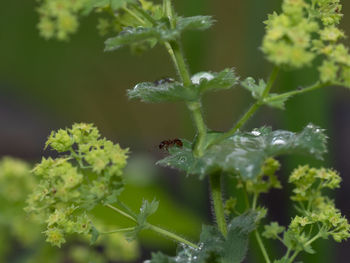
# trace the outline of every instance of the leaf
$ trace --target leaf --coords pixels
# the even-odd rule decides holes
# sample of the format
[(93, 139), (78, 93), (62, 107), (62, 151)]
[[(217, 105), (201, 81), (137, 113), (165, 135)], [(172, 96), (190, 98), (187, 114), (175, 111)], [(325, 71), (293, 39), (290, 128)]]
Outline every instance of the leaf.
[(285, 103), (288, 99), (288, 97), (283, 97), (279, 99), (276, 99), (270, 100), (274, 97), (278, 95), (279, 94), (273, 94), (273, 93), (268, 96), (264, 98), (263, 97), (263, 93), (267, 85), (263, 79), (260, 79), (258, 84), (253, 78), (249, 77), (243, 81), (242, 80), (241, 85), (249, 91), (251, 92), (253, 98), (254, 98), (259, 101), (261, 101), (265, 104), (273, 108), (284, 109), (285, 109)]
[(254, 179), (260, 174), (262, 165), (267, 158), (277, 156), (283, 154), (289, 154), (293, 153), (308, 154), (320, 159), (322, 158), (322, 154), (326, 152), (326, 136), (323, 130), (316, 126), (310, 124), (299, 133), (295, 133), (288, 131), (279, 130), (273, 131), (269, 128), (265, 127), (248, 132), (238, 132), (231, 137), (207, 148), (202, 157), (196, 158), (192, 153), (192, 146), (190, 142), (183, 140), (184, 144), (182, 148), (174, 147), (169, 151), (169, 156), (157, 162), (158, 165), (175, 168), (190, 174), (195, 174), (203, 178), (208, 174), (219, 171), (234, 173), (239, 173), (245, 179)]
[(264, 103), (269, 106), (273, 108), (277, 108), (283, 110), (285, 109), (285, 104), (289, 97), (282, 97), (277, 99), (269, 100), (272, 98), (278, 96), (278, 94), (271, 93), (265, 100), (264, 98)]
[(193, 100), (197, 98), (197, 92), (193, 89), (183, 87), (181, 83), (177, 82), (169, 81), (166, 79), (154, 83), (150, 82), (140, 83), (135, 86), (132, 90), (128, 90), (128, 95), (130, 99), (139, 99), (144, 102), (151, 103), (167, 102), (184, 101), (189, 101)]
[(192, 248), (187, 246), (181, 246), (177, 253), (176, 257), (167, 256), (159, 252), (152, 254), (152, 259), (148, 263), (202, 263), (239, 263), (244, 260), (247, 249), (249, 233), (255, 228), (256, 217), (256, 213), (252, 212), (249, 212), (241, 216), (234, 218), (228, 226), (228, 234), (226, 239), (218, 230), (217, 227), (204, 225), (200, 236), (199, 249)]
[(162, 28), (162, 25), (158, 25), (160, 26), (150, 28), (148, 27), (128, 27), (119, 33), (116, 37), (110, 38), (105, 41), (105, 51), (112, 51), (120, 48), (127, 45), (136, 44), (142, 44), (148, 41), (167, 41), (175, 39), (178, 35), (178, 32), (175, 30), (167, 30)]
[(266, 87), (266, 84), (264, 80), (262, 79), (260, 79), (258, 85), (256, 82), (252, 77), (247, 77), (243, 82), (242, 80), (241, 85), (249, 91), (250, 91), (254, 99), (260, 100)]
[(193, 75), (191, 79), (193, 84), (194, 84), (201, 94), (207, 91), (215, 91), (224, 89), (228, 89), (237, 84), (239, 78), (236, 75), (233, 69), (226, 69), (222, 71), (217, 73), (205, 72), (200, 72)]
[(167, 102), (184, 101), (188, 102), (198, 100), (201, 94), (207, 91), (214, 91), (231, 88), (233, 86), (237, 83), (238, 79), (233, 70), (234, 69), (226, 69), (218, 73), (202, 72), (193, 75), (191, 79), (193, 84), (188, 87), (184, 87), (181, 83), (169, 78), (162, 79), (155, 82), (146, 82), (137, 84), (134, 88), (128, 91), (128, 95), (130, 99), (139, 99), (144, 102), (151, 103)]
[(256, 225), (257, 213), (253, 212), (249, 212), (238, 217), (234, 218), (228, 226), (228, 230), (227, 239), (224, 245), (224, 262), (231, 263), (238, 263), (243, 261), (246, 255), (248, 247), (248, 238), (250, 233), (255, 229)]
[(94, 245), (99, 237), (100, 234), (98, 230), (93, 226), (91, 228), (91, 234), (90, 245)]
[[(107, 39), (105, 42), (105, 51), (112, 51), (120, 48), (127, 45), (144, 44), (150, 41), (150, 46), (152, 47), (158, 42), (165, 42), (177, 39), (183, 31), (195, 29), (199, 30), (203, 30), (209, 28), (213, 23), (213, 19), (209, 16), (196, 16), (194, 17), (178, 18), (177, 23), (175, 29), (169, 27), (169, 23), (165, 22), (162, 20), (157, 21), (158, 24), (153, 27), (144, 27), (140, 26), (136, 27), (127, 27), (122, 31), (115, 37)], [(133, 0), (123, 0), (119, 5), (115, 4), (116, 7), (123, 5), (128, 2)], [(99, 0), (102, 1), (107, 1), (105, 0)]]
[(214, 23), (215, 22), (211, 16), (193, 16), (191, 17), (178, 17), (176, 23), (176, 27), (179, 31), (192, 30), (205, 30), (211, 27)]
[(159, 202), (154, 199), (150, 204), (148, 200), (143, 200), (142, 205), (140, 209), (140, 213), (137, 216), (137, 225), (134, 229), (134, 230), (127, 233), (127, 238), (130, 242), (136, 239), (138, 234), (143, 230), (148, 228), (147, 221), (148, 217), (156, 212), (158, 208), (159, 204)]

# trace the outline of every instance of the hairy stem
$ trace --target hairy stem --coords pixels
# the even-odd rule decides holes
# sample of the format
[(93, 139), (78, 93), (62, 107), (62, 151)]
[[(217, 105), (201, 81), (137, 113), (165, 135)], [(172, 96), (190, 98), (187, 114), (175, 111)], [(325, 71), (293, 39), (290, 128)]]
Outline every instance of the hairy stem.
[(219, 229), (224, 236), (227, 236), (227, 225), (224, 212), (223, 202), (222, 198), (221, 181), (221, 174), (219, 173), (214, 173), (209, 176), (212, 195), (215, 215), (218, 226)]
[(170, 41), (169, 44), (172, 50), (172, 52), (176, 61), (175, 65), (177, 68), (178, 73), (183, 82), (184, 86), (190, 86), (192, 83), (190, 78), (190, 74), (181, 49), (180, 44), (176, 41)]
[[(198, 248), (199, 247), (195, 244), (189, 241), (188, 240), (177, 235), (176, 234), (169, 231), (153, 225), (149, 223), (147, 223), (147, 227), (152, 230), (177, 242), (185, 244), (194, 248)], [(137, 219), (133, 216), (122, 210), (112, 205), (109, 204), (105, 205), (105, 206), (110, 208), (118, 213), (131, 220), (137, 223)], [(128, 231), (126, 229), (132, 230), (135, 228), (125, 228), (124, 231)]]
[[(194, 149), (194, 153), (197, 157), (203, 155), (204, 149), (205, 140), (207, 132), (207, 128), (205, 124), (202, 112), (201, 105), (200, 101), (188, 102), (187, 106), (191, 112), (198, 134), (197, 140)], [(185, 87), (189, 87), (192, 83), (189, 71), (183, 55), (179, 43), (176, 41), (172, 41), (165, 44), (168, 51), (174, 62), (175, 66), (182, 81)]]
[(253, 231), (255, 232), (255, 236), (259, 246), (261, 250), (266, 263), (271, 263), (270, 259), (269, 258), (268, 254), (262, 241), (259, 233), (258, 230)]

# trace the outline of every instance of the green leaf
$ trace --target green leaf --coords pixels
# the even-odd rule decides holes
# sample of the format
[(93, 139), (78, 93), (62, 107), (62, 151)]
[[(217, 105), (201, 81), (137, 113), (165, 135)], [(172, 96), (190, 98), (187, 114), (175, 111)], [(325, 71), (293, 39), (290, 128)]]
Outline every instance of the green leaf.
[(299, 133), (295, 133), (281, 130), (272, 131), (271, 128), (265, 127), (248, 132), (238, 132), (231, 137), (207, 148), (202, 157), (198, 158), (193, 156), (191, 143), (184, 140), (182, 148), (177, 147), (173, 147), (168, 151), (171, 155), (157, 162), (158, 165), (172, 167), (184, 171), (188, 174), (195, 174), (203, 178), (207, 175), (220, 170), (231, 173), (239, 173), (245, 179), (254, 179), (260, 174), (262, 165), (267, 158), (277, 156), (283, 154), (297, 153), (310, 155), (320, 159), (326, 151), (326, 136), (321, 128), (310, 124)]
[(198, 89), (200, 93), (203, 93), (207, 91), (216, 91), (224, 89), (228, 89), (232, 87), (238, 83), (239, 77), (237, 77), (233, 69), (226, 69), (222, 71), (217, 73), (207, 72), (200, 72), (193, 75), (191, 79), (194, 86)]
[(137, 84), (132, 90), (128, 90), (128, 95), (130, 99), (139, 99), (144, 102), (151, 103), (167, 102), (184, 101), (189, 101), (197, 99), (198, 96), (196, 90), (189, 88), (185, 88), (180, 82), (169, 81), (169, 79), (165, 79), (155, 82), (148, 82)]
[(262, 234), (265, 238), (272, 239), (277, 239), (280, 233), (281, 234), (285, 229), (285, 227), (281, 226), (276, 222), (271, 222), (270, 225), (265, 225), (264, 227), (265, 229), (263, 233)]
[(119, 33), (116, 37), (110, 38), (105, 41), (105, 51), (112, 51), (120, 48), (127, 45), (136, 44), (143, 44), (149, 41), (159, 41), (163, 42), (175, 39), (178, 35), (178, 32), (175, 30), (171, 30), (163, 29), (161, 24), (160, 26), (150, 28), (148, 27), (140, 27), (142, 26), (136, 28), (132, 27), (128, 27)]
[(228, 226), (228, 230), (227, 239), (224, 244), (224, 262), (230, 263), (228, 262), (237, 263), (242, 262), (245, 258), (248, 247), (248, 241), (249, 233), (255, 229), (256, 225), (257, 214), (254, 212), (249, 212), (238, 217), (234, 218)]
[(203, 93), (207, 91), (214, 91), (231, 88), (233, 86), (237, 83), (238, 79), (233, 70), (234, 69), (226, 69), (218, 73), (202, 72), (193, 75), (191, 79), (193, 84), (188, 87), (184, 87), (181, 83), (169, 78), (167, 78), (153, 82), (146, 82), (137, 84), (134, 88), (128, 91), (128, 95), (130, 99), (139, 99), (144, 102), (151, 103), (167, 102), (184, 101), (188, 102), (198, 100)]
[(135, 240), (140, 232), (141, 231), (148, 228), (147, 220), (149, 216), (150, 216), (156, 212), (158, 208), (159, 204), (159, 202), (154, 199), (151, 203), (147, 200), (143, 200), (142, 205), (140, 209), (140, 213), (138, 214), (136, 219), (137, 221), (137, 225), (134, 229), (134, 230), (128, 233), (127, 234), (127, 239), (130, 241)]
[(250, 91), (254, 99), (260, 100), (266, 87), (266, 84), (264, 80), (262, 79), (259, 80), (259, 83), (255, 83), (257, 82), (251, 77), (247, 77), (243, 82), (242, 80), (241, 85), (249, 91)]
[(90, 245), (94, 245), (99, 237), (100, 234), (98, 230), (93, 226), (91, 228), (91, 234)]
[(263, 79), (260, 79), (258, 83), (251, 77), (246, 78), (242, 83), (241, 81), (241, 85), (249, 91), (251, 92), (253, 98), (254, 98), (259, 101), (261, 101), (265, 104), (273, 108), (284, 109), (285, 109), (285, 103), (288, 99), (288, 97), (284, 97), (279, 99), (271, 100), (270, 99), (278, 95), (279, 94), (270, 94), (267, 98), (263, 98), (263, 94), (267, 84), (265, 82)]
[(178, 17), (176, 23), (176, 27), (179, 31), (192, 30), (204, 30), (208, 29), (213, 25), (215, 21), (214, 20), (211, 16), (195, 16), (191, 17)]
[(141, 26), (137, 27), (127, 27), (122, 31), (115, 37), (107, 39), (105, 42), (105, 51), (112, 51), (120, 48), (127, 45), (136, 45), (134, 44), (142, 45), (150, 41), (149, 45), (152, 47), (158, 42), (165, 42), (177, 39), (183, 31), (188, 30), (194, 30), (192, 29), (202, 30), (206, 29), (212, 25), (214, 20), (209, 16), (197, 16), (195, 17), (178, 18), (177, 23), (175, 29), (170, 28), (168, 23), (161, 20), (158, 21), (158, 24), (153, 27), (145, 27)]
[(176, 257), (170, 257), (160, 253), (156, 253), (152, 254), (152, 258), (148, 263), (190, 263), (188, 262), (197, 263), (239, 263), (244, 260), (247, 249), (249, 233), (255, 228), (256, 217), (256, 213), (252, 212), (249, 212), (241, 216), (234, 218), (228, 226), (228, 234), (226, 239), (218, 230), (217, 227), (211, 226), (203, 226), (199, 244), (200, 249), (196, 249), (186, 246), (182, 246), (177, 252)]
[(289, 97), (282, 97), (277, 99), (271, 100), (268, 99), (278, 96), (278, 94), (271, 93), (264, 101), (265, 104), (273, 108), (277, 108), (283, 110), (285, 109), (285, 104)]

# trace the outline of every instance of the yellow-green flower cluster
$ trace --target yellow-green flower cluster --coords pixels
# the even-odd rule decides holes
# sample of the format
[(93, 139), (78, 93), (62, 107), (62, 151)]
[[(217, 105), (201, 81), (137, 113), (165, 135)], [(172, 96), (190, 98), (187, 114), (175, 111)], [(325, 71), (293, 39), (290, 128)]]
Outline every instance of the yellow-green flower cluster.
[(75, 33), (78, 28), (79, 22), (78, 20), (80, 12), (83, 10), (88, 1), (89, 0), (40, 0), (41, 4), (38, 10), (40, 16), (40, 20), (38, 26), (41, 36), (47, 39), (56, 38), (62, 40), (66, 40), (70, 34)]
[(331, 235), (335, 241), (340, 242), (350, 237), (350, 226), (346, 218), (342, 216), (339, 210), (335, 206), (334, 202), (327, 197), (323, 195), (322, 190), (327, 189), (333, 189), (338, 188), (341, 181), (340, 176), (335, 171), (323, 168), (319, 169), (311, 168), (307, 166), (301, 166), (294, 171), (288, 180), (295, 185), (293, 192), (292, 200), (296, 201), (300, 209), (301, 215), (294, 218), (289, 227), (289, 231), (299, 235), (305, 231), (307, 226), (315, 225), (315, 226), (319, 227), (320, 234), (324, 239)]
[(320, 78), (321, 82), (330, 83), (343, 84), (350, 87), (350, 78), (349, 74), (350, 62), (350, 57), (348, 49), (343, 44), (337, 43), (345, 36), (344, 32), (337, 27), (342, 17), (340, 0), (284, 0), (282, 7), (283, 12), (280, 14), (275, 13), (270, 15), (266, 22), (266, 34), (263, 41), (262, 49), (270, 61), (279, 66), (284, 66), (294, 68), (300, 68), (309, 65), (317, 56), (321, 56), (324, 60), (319, 68)]
[(47, 224), (46, 236), (48, 242), (58, 246), (65, 242), (65, 234), (79, 233), (80, 234), (88, 234), (92, 229), (92, 224), (86, 212), (94, 207), (98, 204), (103, 204), (113, 202), (122, 189), (123, 185), (122, 175), (123, 169), (126, 166), (128, 149), (122, 149), (118, 144), (114, 144), (110, 141), (100, 137), (99, 131), (93, 125), (81, 123), (79, 124), (74, 124), (71, 129), (60, 130), (51, 133), (45, 147), (49, 147), (64, 155), (54, 159), (50, 158), (44, 159), (33, 169), (33, 173), (40, 179), (40, 183), (36, 187), (35, 191), (27, 198), (27, 211), (41, 215)]
[[(0, 219), (0, 238), (16, 239), (17, 241), (25, 246), (29, 246), (36, 242), (40, 239), (40, 228), (34, 224), (34, 219), (31, 217), (27, 217), (23, 211), (26, 197), (35, 185), (35, 178), (30, 173), (31, 168), (29, 164), (23, 161), (9, 157), (5, 157), (0, 160), (0, 212), (1, 210)], [(2, 261), (2, 255), (0, 255), (0, 261)]]
[(260, 174), (256, 179), (252, 180), (247, 180), (246, 183), (246, 188), (249, 193), (254, 193), (258, 195), (262, 193), (266, 193), (270, 191), (269, 190), (273, 188), (277, 189), (281, 189), (282, 187), (280, 182), (277, 177), (275, 173), (280, 169), (280, 163), (276, 160), (272, 158), (268, 158), (264, 163), (262, 167), (262, 170)]

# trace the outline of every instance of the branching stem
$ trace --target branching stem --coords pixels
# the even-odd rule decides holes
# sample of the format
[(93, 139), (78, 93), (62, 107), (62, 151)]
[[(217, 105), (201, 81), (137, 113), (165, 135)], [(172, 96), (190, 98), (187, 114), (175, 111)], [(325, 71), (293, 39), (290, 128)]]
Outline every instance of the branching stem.
[[(198, 248), (199, 247), (195, 244), (180, 236), (176, 235), (176, 234), (169, 231), (153, 225), (149, 223), (147, 223), (147, 227), (152, 230), (177, 242), (185, 244), (194, 248)], [(108, 204), (105, 206), (110, 208), (116, 212), (131, 220), (134, 222), (137, 222), (137, 219), (133, 216), (122, 210), (112, 205)], [(134, 229), (133, 227), (131, 228), (127, 228), (116, 230), (115, 231), (115, 232), (130, 231)]]
[[(230, 137), (236, 133), (238, 129), (240, 129), (264, 103), (261, 101), (258, 101), (253, 104), (232, 129), (222, 135), (212, 142), (211, 145), (220, 142), (225, 139)], [(263, 93), (262, 98), (261, 100), (263, 100), (268, 96), (271, 89), (277, 77), (279, 71), (279, 67), (275, 67), (272, 72), (269, 78), (269, 80), (267, 84)]]

